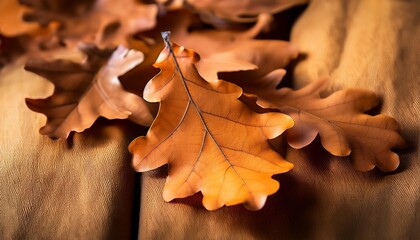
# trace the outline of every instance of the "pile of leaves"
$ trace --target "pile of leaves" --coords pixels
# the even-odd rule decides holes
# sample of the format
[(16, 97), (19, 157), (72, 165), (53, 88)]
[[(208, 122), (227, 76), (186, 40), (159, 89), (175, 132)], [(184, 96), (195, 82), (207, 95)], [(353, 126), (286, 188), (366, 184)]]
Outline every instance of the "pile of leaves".
[[(150, 127), (148, 133), (133, 140), (129, 146), (134, 169), (142, 173), (166, 165), (169, 170), (162, 197), (167, 201), (190, 196), (198, 192), (203, 193), (203, 206), (211, 211), (226, 205), (244, 204), (248, 209), (257, 210), (263, 207), (268, 196), (279, 190), (279, 183), (271, 176), (289, 171), (294, 167), (272, 148), (268, 140), (280, 137), (296, 150), (310, 145), (318, 135), (323, 147), (334, 156), (348, 156), (356, 170), (367, 171), (377, 167), (383, 171), (393, 171), (399, 166), (399, 157), (392, 149), (403, 146), (405, 142), (399, 133), (398, 124), (393, 118), (383, 115), (370, 115), (365, 113), (379, 104), (379, 98), (373, 92), (361, 89), (345, 89), (321, 98), (329, 79), (314, 80), (311, 84), (297, 90), (284, 87), (277, 89), (286, 72), (284, 68), (299, 55), (298, 47), (274, 37), (262, 39), (257, 36), (268, 35), (276, 25), (273, 15), (291, 7), (309, 2), (303, 0), (247, 1), (170, 0), (153, 2), (100, 0), (55, 1), (51, 0), (7, 0), (0, 4), (0, 12), (11, 14), (0, 18), (1, 58), (3, 65), (23, 54), (28, 58), (25, 69), (46, 78), (55, 85), (54, 93), (46, 99), (26, 99), (27, 106), (32, 110), (46, 115), (48, 120), (39, 132), (52, 138), (68, 138), (71, 132), (81, 132), (90, 127), (99, 116), (109, 119), (128, 119), (140, 125)], [(86, 55), (82, 62), (51, 58), (53, 51), (77, 49)]]

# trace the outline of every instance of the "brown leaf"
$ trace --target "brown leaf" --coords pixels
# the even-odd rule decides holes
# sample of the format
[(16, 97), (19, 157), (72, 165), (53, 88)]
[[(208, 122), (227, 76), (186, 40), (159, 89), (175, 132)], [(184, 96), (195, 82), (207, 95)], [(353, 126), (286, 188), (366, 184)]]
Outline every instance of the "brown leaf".
[(244, 22), (252, 21), (261, 13), (277, 13), (298, 5), (301, 5), (309, 2), (309, 0), (263, 0), (255, 1), (241, 0), (237, 1), (225, 0), (214, 1), (210, 0), (186, 0), (189, 4), (195, 8), (199, 13), (206, 15), (214, 15), (219, 18), (233, 20), (231, 21)]
[(154, 66), (161, 68), (161, 73), (151, 80), (147, 85), (144, 92), (144, 98), (151, 102), (160, 102), (160, 109), (158, 115), (146, 136), (137, 138), (130, 144), (129, 149), (133, 156), (133, 165), (136, 170), (142, 172), (157, 168), (165, 164), (169, 164), (169, 172), (163, 194), (164, 200), (169, 201), (175, 198), (181, 198), (189, 196), (201, 191), (204, 197), (203, 202), (204, 207), (210, 210), (218, 209), (224, 205), (233, 205), (243, 203), (250, 209), (258, 209), (262, 208), (268, 195), (272, 194), (278, 190), (279, 186), (278, 182), (272, 179), (272, 175), (289, 171), (293, 165), (284, 160), (281, 156), (270, 148), (267, 139), (276, 137), (293, 125), (291, 118), (280, 113), (256, 114), (237, 99), (242, 93), (241, 89), (235, 85), (224, 81), (213, 82), (209, 83), (200, 76), (194, 66), (199, 57), (192, 51), (175, 45), (171, 48), (167, 39), (168, 44), (159, 57)]
[(297, 47), (285, 41), (275, 40), (258, 40), (254, 38), (268, 26), (271, 21), (270, 15), (264, 14), (259, 15), (258, 22), (251, 28), (246, 30), (228, 29), (223, 30), (219, 29), (201, 30), (188, 31), (194, 22), (194, 16), (188, 11), (183, 10), (169, 13), (165, 16), (158, 19), (158, 23), (155, 29), (148, 33), (142, 34), (152, 39), (158, 39), (158, 35), (161, 31), (170, 30), (172, 34), (171, 38), (187, 48), (193, 49), (200, 54), (201, 60), (196, 65), (201, 76), (208, 81), (218, 81), (218, 73), (224, 72), (253, 71), (246, 74), (248, 78), (257, 79), (280, 67), (284, 67), (293, 59), (297, 57), (298, 53)]
[(145, 102), (142, 98), (132, 93), (125, 91), (120, 83), (118, 76), (122, 75), (143, 61), (143, 53), (119, 46), (113, 53), (109, 51), (86, 47), (82, 50), (87, 54), (86, 62), (78, 63), (67, 60), (58, 60), (48, 61), (41, 59), (33, 59), (26, 64), (25, 69), (45, 77), (55, 85), (55, 89), (53, 95), (45, 99), (26, 99), (26, 103), (31, 110), (45, 114), (48, 118), (45, 126), (41, 128), (40, 132), (53, 138), (67, 138), (71, 131), (81, 132), (92, 125), (99, 115), (109, 119), (124, 119), (128, 118), (138, 124), (148, 126), (153, 120), (154, 106)]
[(19, 4), (17, 0), (1, 0), (0, 5), (0, 69), (5, 65), (13, 62), (13, 61), (27, 52), (38, 52), (39, 48), (39, 39), (44, 37), (47, 31), (42, 31), (37, 24), (24, 22), (22, 19), (22, 15), (28, 8)]
[(54, 22), (58, 22), (60, 26), (57, 30), (58, 36), (70, 44), (74, 44), (80, 41), (87, 43), (94, 43), (98, 46), (105, 47), (120, 45), (127, 45), (127, 38), (134, 33), (154, 27), (157, 13), (157, 6), (153, 4), (141, 4), (134, 0), (121, 0), (117, 1), (109, 0), (91, 0), (87, 1), (81, 0), (74, 1), (34, 0), (20, 0), (25, 4), (32, 7), (33, 11), (25, 14), (26, 21), (34, 21), (44, 25)]
[(256, 82), (243, 84), (244, 91), (256, 94), (258, 98), (258, 104), (264, 107), (276, 108), (292, 117), (296, 125), (285, 133), (289, 144), (294, 148), (300, 149), (310, 144), (318, 134), (325, 149), (335, 156), (347, 156), (351, 154), (351, 160), (355, 168), (362, 171), (368, 171), (377, 166), (384, 171), (393, 171), (399, 166), (399, 156), (391, 150), (405, 144), (399, 133), (399, 127), (395, 119), (384, 115), (378, 115), (372, 116), (364, 113), (379, 104), (379, 99), (373, 92), (360, 89), (347, 89), (338, 91), (325, 98), (320, 98), (320, 93), (325, 90), (327, 81), (323, 80), (316, 81), (297, 91), (287, 88), (275, 89), (282, 76), (282, 71), (274, 72)]
[[(221, 73), (238, 72), (234, 74), (229, 74), (229, 78), (224, 80), (232, 81), (242, 79), (240, 80), (252, 81), (257, 80), (275, 70), (286, 67), (289, 63), (289, 62), (297, 57), (299, 52), (295, 46), (286, 41), (270, 40), (252, 40), (248, 41), (244, 41), (237, 44), (229, 50), (212, 55), (197, 64), (197, 68), (200, 74), (208, 81), (216, 81)], [(255, 67), (243, 67), (247, 64)], [(243, 64), (238, 66), (235, 64), (243, 62)]]
[(169, 12), (157, 18), (157, 23), (154, 29), (139, 34), (144, 38), (148, 38), (150, 43), (160, 42), (163, 47), (163, 42), (160, 38), (161, 31), (171, 30), (171, 38), (175, 39), (187, 47), (192, 47), (199, 50), (201, 58), (203, 58), (212, 54), (230, 49), (238, 43), (245, 40), (253, 39), (269, 25), (272, 20), (269, 15), (263, 14), (259, 17), (258, 21), (255, 25), (248, 29), (213, 29), (201, 28), (202, 22), (196, 18), (198, 17), (190, 11), (185, 9), (176, 11)]
[(39, 27), (37, 24), (29, 23), (23, 21), (22, 18), (23, 13), (27, 10), (27, 8), (19, 4), (17, 0), (2, 0), (0, 3), (0, 14), (1, 12), (0, 21), (0, 33), (4, 36), (11, 37), (15, 37), (24, 34), (30, 33), (37, 30)]

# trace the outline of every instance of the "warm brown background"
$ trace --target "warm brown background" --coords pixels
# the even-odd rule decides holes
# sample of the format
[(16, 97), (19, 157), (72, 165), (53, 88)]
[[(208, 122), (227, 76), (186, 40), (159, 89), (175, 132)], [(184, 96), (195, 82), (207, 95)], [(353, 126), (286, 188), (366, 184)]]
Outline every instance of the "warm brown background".
[(134, 174), (130, 164), (130, 155), (127, 149), (129, 138), (133, 138), (125, 122), (106, 123), (102, 120), (84, 134), (75, 134), (73, 141), (58, 140), (54, 141), (38, 133), (39, 127), (45, 123), (45, 116), (30, 111), (25, 105), (24, 97), (44, 97), (50, 95), (53, 89), (52, 84), (23, 69), (22, 62), (2, 70), (0, 77), (0, 231), (0, 239), (99, 239), (120, 237), (124, 239), (130, 238), (132, 223), (133, 213), (135, 181)]
[[(172, 203), (164, 203), (161, 196), (164, 180), (160, 172), (144, 173), (141, 183), (141, 197), (139, 237), (143, 239), (183, 239), (188, 238), (228, 239), (420, 239), (420, 158), (418, 149), (420, 124), (420, 6), (418, 0), (313, 0), (294, 26), (290, 40), (299, 45), (306, 57), (296, 65), (293, 74), (297, 87), (323, 76), (331, 76), (330, 90), (357, 86), (373, 90), (383, 97), (382, 112), (395, 117), (401, 124), (402, 132), (410, 145), (409, 149), (401, 152), (401, 166), (395, 173), (384, 174), (376, 170), (366, 173), (354, 171), (346, 159), (332, 158), (315, 143), (303, 151), (288, 150), (285, 157), (296, 165), (292, 172), (278, 176), (282, 186), (279, 192), (268, 199), (267, 204), (260, 212), (249, 212), (241, 206), (226, 208), (210, 213), (201, 207), (199, 195)], [(54, 141), (38, 134), (38, 128), (44, 124), (45, 117), (30, 111), (24, 106), (24, 97), (46, 97), (52, 92), (52, 84), (24, 71), (20, 63), (2, 70), (0, 80), (0, 239), (124, 239), (136, 236), (137, 230), (137, 203), (135, 191), (140, 187), (130, 166), (130, 155), (127, 150), (128, 143), (137, 135), (143, 134), (145, 130), (123, 121), (100, 121), (84, 134), (75, 134), (72, 141)]]

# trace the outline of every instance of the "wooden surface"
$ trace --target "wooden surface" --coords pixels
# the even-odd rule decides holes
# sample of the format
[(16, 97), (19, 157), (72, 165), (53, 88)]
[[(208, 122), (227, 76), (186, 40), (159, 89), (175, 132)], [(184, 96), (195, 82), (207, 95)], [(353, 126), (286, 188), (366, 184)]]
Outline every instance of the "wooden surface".
[[(330, 90), (357, 86), (374, 90), (383, 98), (382, 112), (394, 117), (401, 123), (402, 133), (411, 146), (401, 153), (401, 166), (395, 173), (385, 174), (376, 170), (366, 173), (356, 172), (345, 158), (330, 158), (317, 142), (303, 151), (285, 150), (285, 157), (296, 165), (292, 172), (278, 176), (281, 186), (279, 192), (268, 198), (267, 204), (261, 211), (251, 212), (238, 205), (209, 213), (200, 204), (201, 199), (199, 195), (165, 204), (161, 195), (164, 183), (164, 170), (143, 174), (141, 188), (139, 235), (140, 239), (286, 239), (420, 239), (420, 158), (418, 149), (420, 123), (420, 4), (414, 0), (313, 0), (293, 28), (291, 40), (300, 46), (306, 57), (296, 65), (293, 74), (298, 87), (323, 76), (331, 76)], [(52, 92), (52, 84), (23, 70), (21, 63), (1, 70), (0, 80), (0, 239), (128, 239), (137, 230), (135, 193), (136, 183), (130, 164), (131, 157), (127, 150), (128, 143), (136, 136), (144, 134), (144, 130), (124, 121), (100, 121), (83, 134), (75, 134), (72, 141), (54, 141), (38, 134), (38, 129), (45, 123), (45, 117), (28, 110), (24, 104), (24, 97), (45, 97)]]

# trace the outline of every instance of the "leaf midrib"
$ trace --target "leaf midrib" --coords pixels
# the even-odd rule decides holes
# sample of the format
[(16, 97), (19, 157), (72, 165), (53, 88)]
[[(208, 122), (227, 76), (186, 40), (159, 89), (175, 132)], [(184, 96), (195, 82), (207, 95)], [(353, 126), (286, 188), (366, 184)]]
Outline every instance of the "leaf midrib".
[[(182, 82), (184, 88), (187, 94), (188, 98), (188, 102), (189, 102), (193, 105), (196, 110), (202, 124), (206, 133), (204, 134), (206, 135), (208, 134), (221, 153), (226, 162), (230, 165), (229, 166), (226, 170), (224, 176), (225, 177), (226, 174), (228, 169), (231, 168), (234, 172), (241, 180), (253, 198), (255, 198), (252, 193), (248, 186), (244, 180), (234, 167), (234, 166), (229, 160), (223, 150), (219, 145), (209, 129), (206, 122), (200, 109), (193, 99), (188, 87), (186, 83), (186, 79), (182, 72), (176, 57), (171, 46), (170, 41), (166, 42), (166, 43), (170, 51), (170, 55), (171, 55), (174, 61), (176, 68), (176, 69), (180, 75)], [(204, 146), (204, 141), (202, 144), (201, 152), (200, 150), (199, 156), (200, 156)], [(222, 188), (223, 187), (220, 187), (218, 196), (220, 196), (220, 192)], [(195, 162), (198, 162), (199, 158), (200, 157), (198, 157)], [(223, 179), (222, 183), (224, 183), (224, 179)], [(167, 41), (166, 38), (165, 41)]]

